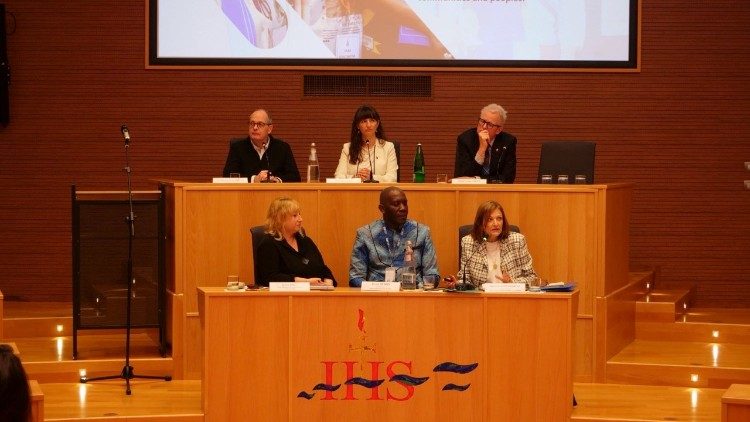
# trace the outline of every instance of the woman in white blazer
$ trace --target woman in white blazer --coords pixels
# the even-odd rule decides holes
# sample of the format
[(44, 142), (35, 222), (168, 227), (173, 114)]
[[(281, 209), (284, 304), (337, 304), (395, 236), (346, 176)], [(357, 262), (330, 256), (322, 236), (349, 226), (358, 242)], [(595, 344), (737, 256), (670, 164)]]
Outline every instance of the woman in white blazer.
[(397, 182), (398, 166), (394, 144), (386, 140), (383, 126), (378, 113), (373, 106), (364, 105), (359, 107), (355, 113), (352, 123), (350, 141), (343, 145), (338, 165), (335, 174), (335, 178), (353, 178), (357, 177), (365, 181), (373, 180), (383, 182)]

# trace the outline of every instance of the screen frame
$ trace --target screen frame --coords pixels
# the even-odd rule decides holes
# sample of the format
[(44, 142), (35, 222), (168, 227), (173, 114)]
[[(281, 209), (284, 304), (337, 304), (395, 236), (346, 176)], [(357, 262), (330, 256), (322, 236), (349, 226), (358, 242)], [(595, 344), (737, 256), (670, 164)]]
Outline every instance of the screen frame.
[(158, 14), (158, 0), (145, 0), (145, 68), (150, 69), (166, 69), (275, 70), (334, 71), (369, 71), (434, 72), (460, 71), (475, 72), (640, 72), (641, 58), (641, 0), (630, 0), (628, 60), (618, 61), (581, 61), (515, 60), (448, 60), (354, 59), (291, 59), (247, 58), (161, 58), (157, 56), (158, 34), (157, 20)]

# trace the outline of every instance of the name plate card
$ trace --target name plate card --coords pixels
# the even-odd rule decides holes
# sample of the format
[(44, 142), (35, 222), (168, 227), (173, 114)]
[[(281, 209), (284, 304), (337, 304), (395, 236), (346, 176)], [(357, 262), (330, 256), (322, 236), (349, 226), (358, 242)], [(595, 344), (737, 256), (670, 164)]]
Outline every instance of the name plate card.
[(485, 283), (481, 285), (485, 293), (496, 293), (519, 292), (526, 292), (526, 287), (525, 283)]
[(362, 183), (362, 180), (358, 177), (354, 178), (326, 178), (326, 183), (338, 183), (353, 184)]
[(400, 283), (396, 282), (367, 281), (363, 281), (361, 287), (361, 291), (380, 292), (400, 292)]
[(244, 183), (248, 183), (248, 178), (246, 177), (214, 177), (212, 180), (213, 183), (229, 183), (233, 184)]
[(487, 180), (486, 179), (476, 178), (454, 178), (450, 180), (452, 184), (487, 184)]
[(311, 291), (309, 282), (269, 282), (269, 291), (274, 292), (307, 292)]

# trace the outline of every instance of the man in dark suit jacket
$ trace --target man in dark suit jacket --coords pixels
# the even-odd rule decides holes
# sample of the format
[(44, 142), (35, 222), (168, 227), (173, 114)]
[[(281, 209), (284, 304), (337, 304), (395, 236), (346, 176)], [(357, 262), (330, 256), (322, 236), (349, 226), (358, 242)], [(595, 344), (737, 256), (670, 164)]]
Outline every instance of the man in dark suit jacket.
[(232, 139), (227, 159), (223, 171), (223, 177), (229, 177), (231, 173), (238, 173), (243, 177), (248, 177), (251, 182), (300, 182), (301, 178), (290, 146), (282, 140), (271, 136), (273, 125), (271, 117), (266, 110), (260, 109), (253, 112), (249, 117), (248, 137)]
[(457, 139), (455, 162), (454, 177), (470, 177), (487, 179), (491, 182), (514, 183), (516, 170), (516, 150), (517, 138), (502, 130), (507, 117), (507, 111), (497, 104), (489, 104), (482, 109), (476, 128), (469, 129), (460, 134)]

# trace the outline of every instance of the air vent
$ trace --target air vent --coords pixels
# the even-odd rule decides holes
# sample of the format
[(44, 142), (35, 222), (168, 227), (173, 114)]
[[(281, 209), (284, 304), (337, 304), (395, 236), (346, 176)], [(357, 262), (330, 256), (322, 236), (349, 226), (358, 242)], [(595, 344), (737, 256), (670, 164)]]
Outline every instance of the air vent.
[(431, 76), (421, 75), (362, 76), (354, 75), (304, 75), (304, 96), (374, 96), (397, 97), (420, 97), (427, 98), (431, 97)]

